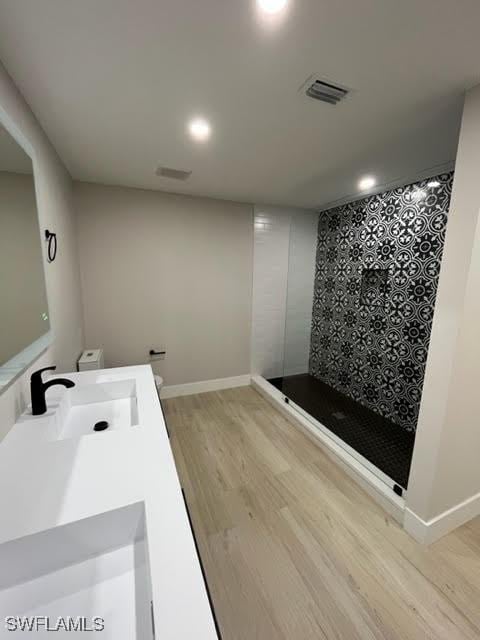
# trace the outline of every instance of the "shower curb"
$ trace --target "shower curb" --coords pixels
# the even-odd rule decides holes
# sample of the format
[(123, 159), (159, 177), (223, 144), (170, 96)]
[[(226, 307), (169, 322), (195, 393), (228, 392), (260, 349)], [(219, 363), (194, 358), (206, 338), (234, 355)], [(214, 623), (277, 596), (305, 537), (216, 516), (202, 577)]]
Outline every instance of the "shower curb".
[[(316, 420), (304, 417), (291, 403), (287, 403), (284, 394), (277, 389), (261, 376), (253, 375), (251, 381), (252, 387), (277, 409), (295, 426), (299, 428), (336, 463), (374, 499), (384, 510), (403, 526), (405, 511), (405, 499), (395, 494), (392, 487), (384, 482), (325, 433), (315, 426)], [(319, 424), (322, 429), (327, 429), (324, 425)]]

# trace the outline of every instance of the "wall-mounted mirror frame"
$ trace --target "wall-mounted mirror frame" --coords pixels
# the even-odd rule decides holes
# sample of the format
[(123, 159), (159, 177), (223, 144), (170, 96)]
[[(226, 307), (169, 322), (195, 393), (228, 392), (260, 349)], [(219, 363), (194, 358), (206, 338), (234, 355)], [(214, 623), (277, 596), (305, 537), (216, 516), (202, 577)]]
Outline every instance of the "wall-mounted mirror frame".
[[(24, 222), (23, 233), (27, 232), (29, 242), (19, 242), (17, 247), (13, 229), (9, 228), (10, 237), (4, 242), (10, 242), (9, 259), (3, 269), (3, 294), (9, 278), (13, 273), (19, 278), (18, 289), (23, 288), (22, 295), (9, 296), (5, 294), (3, 302), (0, 295), (0, 341), (4, 340), (0, 368), (0, 396), (46, 351), (53, 339), (53, 335), (49, 319), (49, 309), (46, 282), (46, 261), (42, 238), (43, 226), (38, 206), (38, 187), (36, 178), (35, 153), (29, 141), (18, 128), (0, 105), (0, 129), (5, 138), (18, 145), (18, 159), (22, 153), (30, 159), (31, 170), (22, 167), (17, 171), (17, 165), (13, 162), (13, 169), (3, 170), (4, 178), (10, 172), (20, 184), (31, 174), (31, 185), (27, 200), (32, 204), (32, 209), (29, 213), (30, 218)], [(32, 312), (32, 304), (35, 304), (36, 325), (23, 329), (24, 334), (12, 336), (12, 317), (15, 311), (22, 313), (21, 306), (17, 309), (8, 308), (9, 314), (5, 314), (2, 328), (2, 319), (1, 306), (6, 304), (5, 300), (15, 300), (16, 305), (22, 305), (22, 299), (25, 300), (25, 311)], [(28, 286), (33, 286), (34, 296), (28, 295)], [(9, 202), (8, 198), (4, 198), (3, 202)], [(15, 264), (17, 258), (20, 264)]]

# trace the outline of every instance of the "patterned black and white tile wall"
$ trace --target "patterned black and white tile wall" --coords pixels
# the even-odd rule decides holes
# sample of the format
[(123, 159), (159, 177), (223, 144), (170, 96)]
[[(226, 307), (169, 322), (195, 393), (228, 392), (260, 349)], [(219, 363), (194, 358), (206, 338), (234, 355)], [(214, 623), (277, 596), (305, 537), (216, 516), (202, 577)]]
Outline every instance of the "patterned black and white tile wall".
[(366, 198), (322, 213), (319, 219), (309, 372), (318, 378), (408, 430), (416, 428), (422, 389), (454, 173), (446, 173), (434, 178)]

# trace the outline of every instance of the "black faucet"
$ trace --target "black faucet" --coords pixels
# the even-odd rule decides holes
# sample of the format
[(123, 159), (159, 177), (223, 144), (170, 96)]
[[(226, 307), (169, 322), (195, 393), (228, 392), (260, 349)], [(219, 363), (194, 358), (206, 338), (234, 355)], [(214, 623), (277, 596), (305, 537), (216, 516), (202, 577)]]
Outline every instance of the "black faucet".
[(56, 366), (49, 366), (34, 372), (31, 376), (30, 383), (31, 394), (32, 414), (35, 415), (43, 415), (47, 410), (45, 395), (47, 389), (55, 385), (61, 385), (70, 388), (76, 385), (70, 380), (63, 378), (55, 378), (43, 383), (42, 378), (42, 372), (49, 370), (55, 370)]

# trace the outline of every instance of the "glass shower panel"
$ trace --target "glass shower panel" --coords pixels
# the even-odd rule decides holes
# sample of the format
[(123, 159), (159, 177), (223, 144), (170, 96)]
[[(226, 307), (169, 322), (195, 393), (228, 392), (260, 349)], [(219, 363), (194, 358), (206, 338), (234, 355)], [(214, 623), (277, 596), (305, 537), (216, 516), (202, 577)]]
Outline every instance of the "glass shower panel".
[[(326, 237), (333, 238), (323, 228), (328, 225), (328, 218), (314, 213), (297, 213), (291, 218), (285, 323), (285, 335), (283, 377), (271, 381), (288, 399), (291, 405), (327, 436), (383, 481), (393, 487), (393, 481), (382, 472), (378, 461), (385, 457), (385, 452), (377, 449), (372, 455), (368, 434), (373, 430), (380, 433), (384, 425), (381, 417), (363, 407), (353, 398), (340, 390), (340, 384), (332, 383), (331, 374), (335, 370), (336, 381), (344, 373), (348, 376), (351, 360), (348, 350), (348, 318), (344, 318), (345, 288), (349, 286), (347, 277), (341, 282), (335, 279), (329, 268), (336, 251), (335, 242), (324, 242)], [(365, 290), (358, 289), (357, 296), (371, 296), (371, 292), (375, 287), (373, 281), (379, 274), (370, 274)], [(340, 347), (342, 354), (340, 360), (334, 344)], [(339, 314), (335, 308), (343, 308)]]
[(285, 338), (283, 376), (287, 380), (293, 376), (308, 375), (311, 344), (311, 338), (312, 316), (317, 239), (318, 213), (297, 213), (292, 215), (290, 227), (289, 252), (285, 322)]

